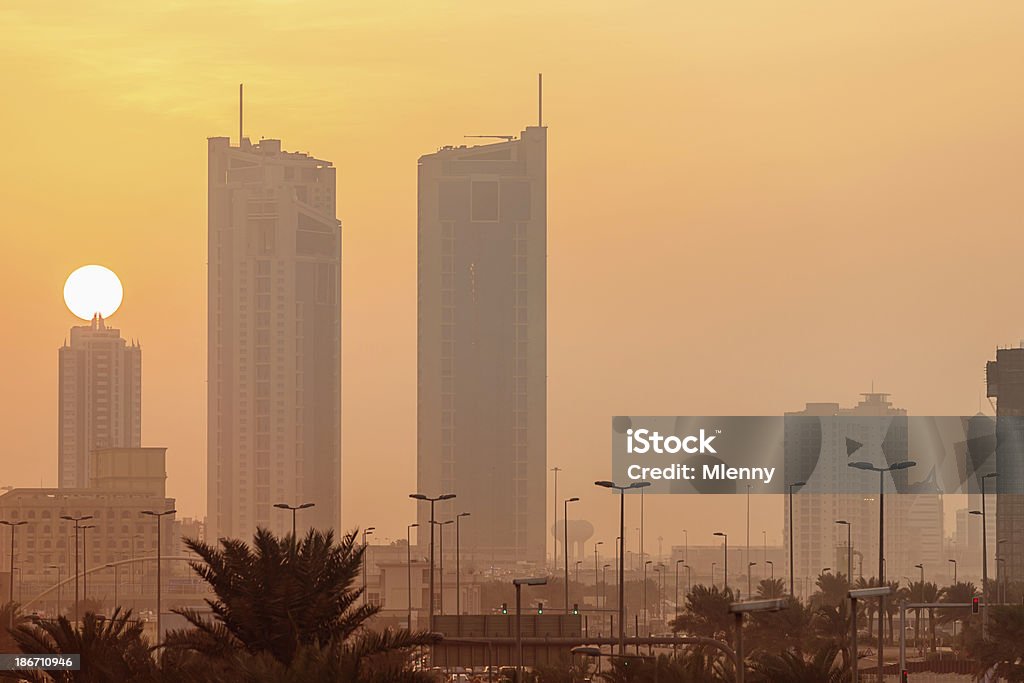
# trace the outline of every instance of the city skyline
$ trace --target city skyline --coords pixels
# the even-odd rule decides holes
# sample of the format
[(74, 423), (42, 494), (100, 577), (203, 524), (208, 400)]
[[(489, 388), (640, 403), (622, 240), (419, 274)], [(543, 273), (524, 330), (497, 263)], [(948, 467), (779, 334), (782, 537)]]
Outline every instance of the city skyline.
[[(1013, 255), (1020, 243), (1014, 198), (1022, 105), (1017, 94), (998, 87), (1019, 48), (1004, 31), (1006, 15), (897, 11), (864, 63), (850, 63), (831, 53), (815, 58), (844, 75), (843, 88), (808, 96), (801, 86), (829, 83), (826, 68), (793, 74), (790, 66), (822, 45), (794, 46), (783, 39), (800, 33), (800, 13), (790, 3), (774, 21), (784, 35), (776, 38), (716, 11), (704, 16), (674, 9), (648, 37), (640, 55), (600, 54), (618, 18), (601, 15), (579, 29), (583, 48), (593, 50), (596, 66), (579, 64), (551, 27), (530, 47), (500, 38), (509, 55), (455, 71), (455, 54), (478, 45), (468, 32), (450, 34), (454, 49), (424, 60), (431, 42), (417, 34), (394, 57), (421, 69), (387, 86), (388, 64), (357, 59), (361, 71), (336, 95), (285, 83), (280, 70), (308, 63), (285, 48), (258, 60), (268, 77), (253, 80), (247, 117), (253, 139), (271, 133), (337, 163), (346, 236), (343, 419), (345, 466), (344, 527), (376, 525), (384, 537), (401, 538), (413, 505), (376, 506), (381, 498), (398, 501), (415, 488), (415, 159), (441, 142), (460, 144), (466, 134), (514, 133), (533, 114), (533, 73), (542, 68), (548, 77), (547, 119), (560, 130), (551, 150), (549, 464), (563, 467), (558, 491), (583, 498), (575, 514), (611, 529), (614, 512), (590, 483), (607, 470), (606, 416), (619, 413), (780, 413), (820, 399), (847, 401), (874, 380), (915, 414), (970, 414), (984, 392), (981, 370), (995, 348), (1021, 337), (1021, 323), (1002, 314), (1013, 305)], [(93, 174), (49, 168), (68, 196), (55, 204), (49, 190), (4, 170), (13, 197), (11, 224), (38, 226), (46, 241), (20, 230), (6, 260), (5, 289), (24, 297), (8, 311), (22, 338), (10, 339), (4, 370), (12, 382), (45, 390), (4, 406), (14, 451), (46, 456), (16, 465), (5, 485), (54, 484), (53, 349), (70, 326), (58, 298), (62, 278), (80, 263), (103, 262), (125, 277), (126, 301), (111, 323), (146, 341), (146, 442), (168, 446), (169, 488), (186, 514), (202, 514), (206, 497), (193, 473), (205, 470), (205, 251), (203, 170), (206, 135), (234, 133), (236, 83), (250, 75), (221, 72), (194, 90), (181, 85), (178, 67), (143, 59), (138, 43), (118, 40), (118, 64), (58, 69), (17, 37), (3, 51), (37, 68), (3, 75), (12, 90), (26, 94), (0, 115), (16, 135), (9, 152), (29, 167), (59, 153), (56, 135), (25, 123), (53, 116), (74, 93), (79, 117), (73, 158), (97, 165)], [(841, 20), (824, 20), (811, 39), (854, 49), (870, 17), (853, 10)], [(682, 25), (734, 31), (746, 50), (734, 56), (697, 35), (686, 55), (672, 59)], [(697, 512), (687, 502), (649, 499), (649, 538), (672, 530), (661, 518)], [(19, 9), (29, 36), (64, 41), (60, 18)], [(393, 464), (383, 492), (356, 483), (371, 477), (382, 452)], [(392, 24), (355, 30), (356, 44), (373, 44)], [(218, 54), (208, 36), (196, 34), (198, 60)], [(311, 41), (293, 24), (284, 26), (291, 48)], [(129, 36), (136, 27), (128, 16), (104, 30)], [(144, 147), (154, 163), (145, 175), (131, 162)], [(531, 5), (517, 21), (559, 18)], [(634, 37), (653, 27), (632, 17), (623, 30)], [(756, 82), (743, 67), (754, 55), (764, 66)], [(257, 31), (242, 47), (264, 49), (266, 34)], [(149, 76), (174, 86), (157, 99)], [(954, 28), (964, 40), (954, 47), (942, 37)], [(480, 27), (483, 18), (471, 11), (459, 21)], [(885, 332), (879, 343), (864, 344), (866, 331)], [(703, 501), (718, 514), (728, 514), (725, 502)], [(635, 327), (635, 320), (664, 320), (657, 328)], [(96, 47), (78, 42), (74, 54), (89, 56)], [(700, 135), (676, 135), (680, 123)], [(118, 66), (144, 63), (141, 74)], [(987, 101), (979, 112), (963, 103)], [(647, 71), (639, 82), (623, 75)], [(702, 322), (683, 320), (692, 309)]]

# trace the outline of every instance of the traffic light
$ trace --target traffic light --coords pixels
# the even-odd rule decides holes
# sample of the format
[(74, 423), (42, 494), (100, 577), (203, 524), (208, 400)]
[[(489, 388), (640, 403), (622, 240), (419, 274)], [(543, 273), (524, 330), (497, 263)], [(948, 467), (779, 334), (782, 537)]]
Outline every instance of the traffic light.
[(537, 609), (537, 613), (538, 615), (543, 614), (543, 602), (539, 602), (538, 605)]
[(902, 670), (901, 675), (901, 680), (900, 678), (901, 683), (909, 683), (909, 672), (906, 670)]
[(579, 614), (579, 610), (578, 603), (574, 603), (573, 605), (572, 612), (573, 615), (577, 615)]
[(508, 614), (508, 604), (503, 602), (502, 604), (501, 602), (501, 612), (504, 616)]
[(974, 596), (972, 599), (972, 614), (978, 614), (980, 611), (980, 602), (981, 598), (978, 596)]

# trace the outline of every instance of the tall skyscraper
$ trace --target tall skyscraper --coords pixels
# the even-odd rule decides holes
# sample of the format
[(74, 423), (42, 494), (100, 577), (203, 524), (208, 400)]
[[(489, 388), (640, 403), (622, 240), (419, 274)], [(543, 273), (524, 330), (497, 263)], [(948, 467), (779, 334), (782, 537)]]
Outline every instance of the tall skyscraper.
[(59, 432), (58, 481), (61, 488), (84, 488), (89, 480), (89, 455), (94, 449), (141, 446), (141, 347), (136, 343), (128, 344), (117, 329), (107, 327), (102, 317), (96, 315), (90, 324), (71, 327), (70, 342), (59, 348)]
[(208, 145), (208, 538), (249, 537), (259, 525), (280, 532), (291, 531), (291, 513), (273, 508), (275, 504), (315, 503), (315, 507), (299, 513), (300, 530), (310, 526), (340, 530), (341, 493), (340, 412), (340, 224), (336, 217), (335, 170), (329, 162), (300, 153), (282, 151), (280, 140), (264, 139), (254, 145), (245, 137), (236, 148), (224, 137), (213, 137)]
[[(461, 548), (471, 558), (487, 562), (544, 561), (546, 538), (546, 127), (529, 126), (516, 138), (478, 146), (445, 147), (418, 160), (418, 488), (425, 494), (454, 493), (459, 497), (437, 508), (441, 520), (463, 511), (472, 515), (462, 527)], [(429, 530), (427, 506), (419, 506), (421, 541)]]
[[(1024, 575), (1024, 347), (997, 349), (996, 360), (987, 362), (987, 395), (996, 399), (996, 470), (998, 477), (987, 485), (987, 491), (996, 490), (995, 520), (997, 549), (989, 548), (989, 552), (1005, 562), (996, 561), (995, 568), (989, 563), (989, 577), (1007, 578), (1011, 581), (1019, 581)], [(988, 524), (992, 524), (992, 507), (987, 510), (989, 515)]]

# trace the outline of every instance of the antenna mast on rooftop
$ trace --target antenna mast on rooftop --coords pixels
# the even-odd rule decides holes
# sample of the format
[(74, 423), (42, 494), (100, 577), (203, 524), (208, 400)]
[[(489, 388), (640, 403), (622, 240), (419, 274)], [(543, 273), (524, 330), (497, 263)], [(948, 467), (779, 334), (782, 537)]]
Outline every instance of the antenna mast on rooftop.
[(542, 73), (538, 73), (538, 126), (543, 128), (543, 98), (542, 77)]
[(239, 83), (239, 147), (242, 143), (243, 133), (243, 84)]

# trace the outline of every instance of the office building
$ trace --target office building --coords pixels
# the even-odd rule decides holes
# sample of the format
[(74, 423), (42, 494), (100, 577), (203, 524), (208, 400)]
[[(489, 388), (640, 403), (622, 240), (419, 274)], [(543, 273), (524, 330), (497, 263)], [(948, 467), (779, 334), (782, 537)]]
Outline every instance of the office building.
[[(1024, 347), (997, 349), (996, 360), (987, 362), (987, 396), (996, 399), (996, 453), (995, 472), (999, 473), (994, 483), (996, 498), (995, 512), (996, 542), (995, 556), (1006, 562), (995, 561), (995, 570), (990, 560), (988, 576), (1018, 582), (1024, 575)], [(987, 493), (993, 489), (991, 479), (986, 488)], [(992, 524), (990, 506), (988, 524)]]
[(70, 340), (59, 349), (59, 378), (58, 485), (62, 488), (84, 488), (89, 480), (89, 455), (95, 448), (138, 447), (141, 441), (141, 347), (136, 343), (129, 343), (121, 337), (120, 330), (107, 327), (103, 318), (97, 314), (89, 324), (71, 327)]
[(281, 141), (265, 139), (254, 144), (244, 137), (236, 147), (222, 136), (208, 142), (208, 538), (231, 537), (248, 539), (259, 526), (281, 533), (291, 531), (291, 513), (273, 508), (276, 503), (315, 503), (299, 515), (299, 526), (339, 530), (341, 503), (340, 390), (340, 224), (336, 217), (335, 170), (331, 163), (302, 153), (282, 151)]
[[(482, 563), (544, 562), (546, 540), (546, 127), (530, 126), (519, 135), (491, 144), (443, 148), (420, 158), (418, 173), (418, 489), (425, 494), (456, 493), (457, 500), (438, 505), (438, 518), (447, 519), (461, 510), (473, 514), (462, 527), (462, 552)], [(419, 505), (420, 543), (427, 542), (429, 505)]]

